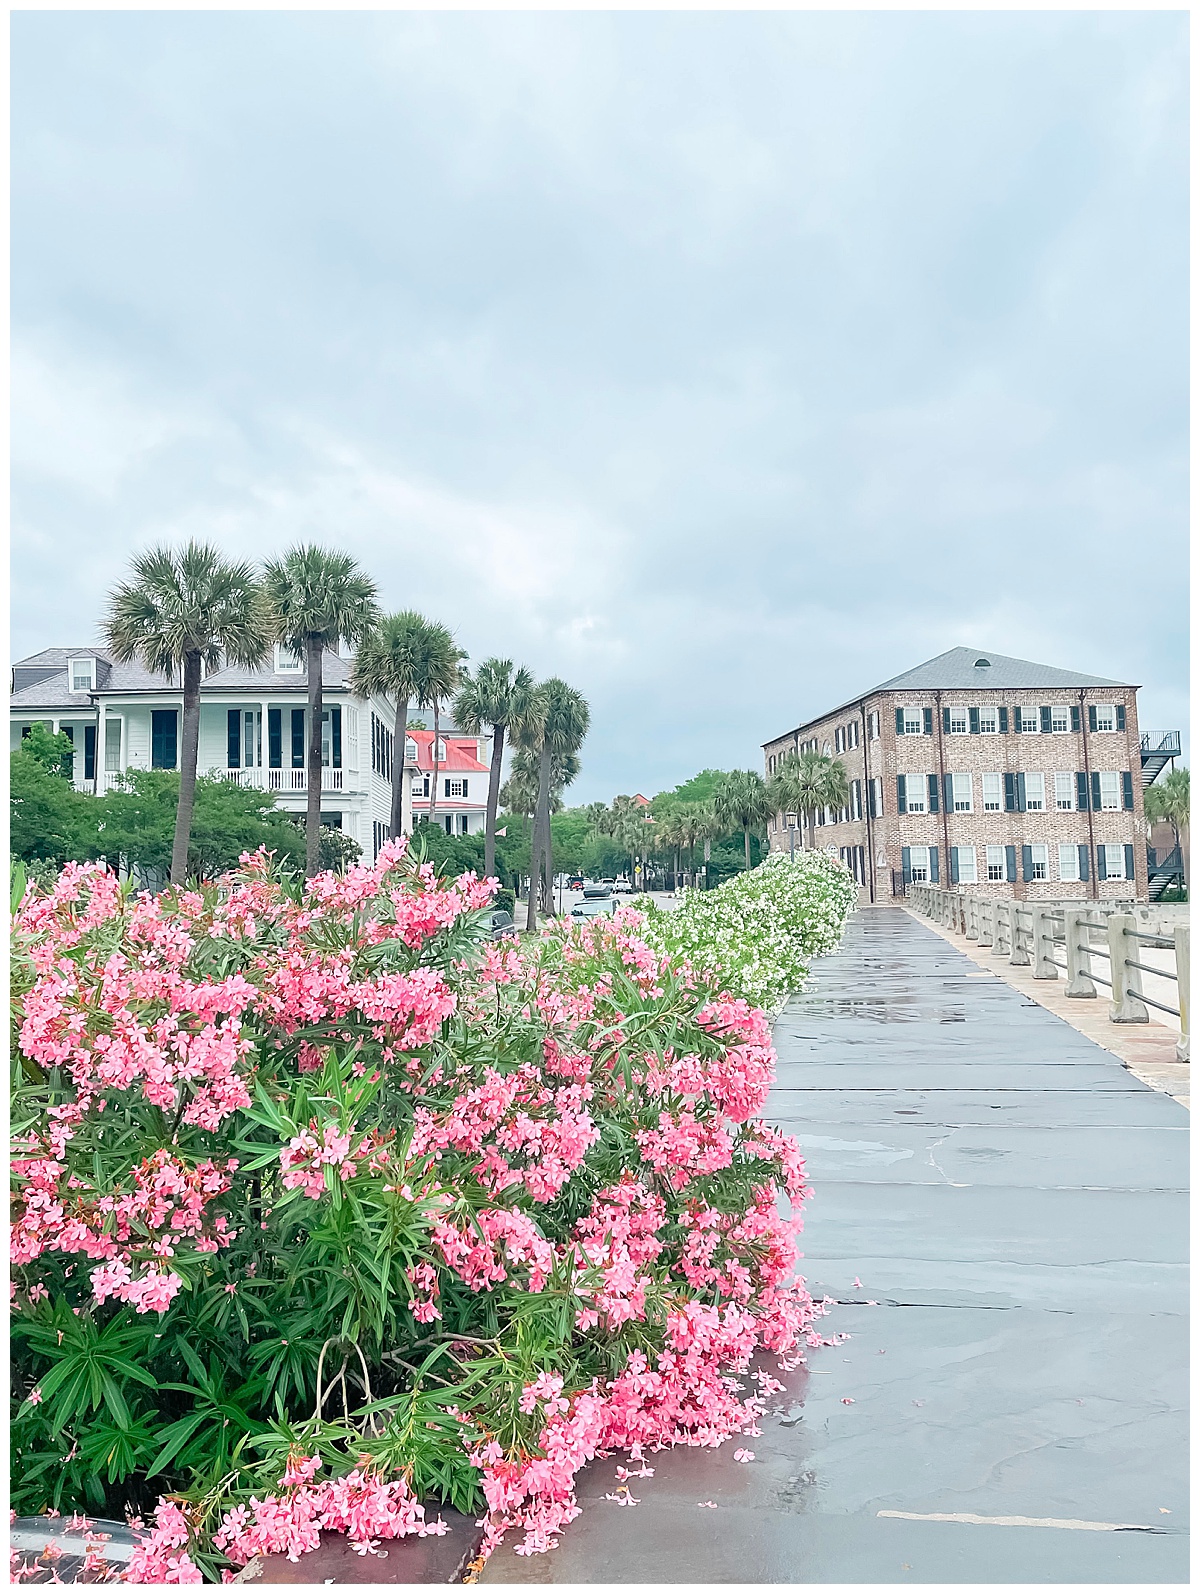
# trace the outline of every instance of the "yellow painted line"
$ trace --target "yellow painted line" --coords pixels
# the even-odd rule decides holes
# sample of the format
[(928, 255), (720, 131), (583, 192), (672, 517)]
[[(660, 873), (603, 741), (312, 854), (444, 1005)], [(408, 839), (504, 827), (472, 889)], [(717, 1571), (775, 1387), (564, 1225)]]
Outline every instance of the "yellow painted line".
[(1097, 1522), (1074, 1519), (1059, 1519), (1022, 1516), (985, 1516), (972, 1513), (917, 1513), (893, 1510), (879, 1510), (876, 1517), (905, 1519), (915, 1521), (945, 1522), (987, 1525), (1038, 1527), (1092, 1531), (1161, 1531), (1143, 1524)]

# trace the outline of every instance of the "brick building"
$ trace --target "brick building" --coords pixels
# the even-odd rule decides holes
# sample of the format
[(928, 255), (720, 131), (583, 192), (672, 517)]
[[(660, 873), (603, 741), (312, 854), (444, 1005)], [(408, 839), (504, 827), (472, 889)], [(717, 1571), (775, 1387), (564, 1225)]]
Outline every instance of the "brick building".
[[(848, 863), (870, 901), (899, 897), (910, 880), (968, 887), (1028, 899), (1147, 899), (1146, 857), (1136, 687), (999, 655), (957, 647), (764, 744), (765, 770), (768, 780), (789, 752), (813, 750), (840, 758), (850, 779), (850, 803), (843, 811), (819, 813), (815, 831), (803, 841), (836, 853)], [(803, 816), (780, 814), (768, 822), (771, 850), (800, 849)]]

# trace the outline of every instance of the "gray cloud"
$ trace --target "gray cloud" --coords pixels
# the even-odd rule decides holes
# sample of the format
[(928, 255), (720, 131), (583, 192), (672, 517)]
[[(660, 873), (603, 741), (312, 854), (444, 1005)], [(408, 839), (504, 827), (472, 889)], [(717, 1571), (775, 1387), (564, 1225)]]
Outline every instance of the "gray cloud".
[(1186, 716), (1186, 18), (1172, 14), (30, 13), (13, 21), (14, 653), (93, 634), (103, 591), (148, 539), (195, 532), (256, 556), (303, 535), (344, 543), (374, 571), (389, 605), (421, 605), (451, 623), (474, 658), (499, 650), (577, 682), (594, 705), (580, 799), (671, 784), (704, 765), (756, 764), (762, 739), (932, 654), (962, 642), (1144, 683), (1143, 722), (1173, 728)]

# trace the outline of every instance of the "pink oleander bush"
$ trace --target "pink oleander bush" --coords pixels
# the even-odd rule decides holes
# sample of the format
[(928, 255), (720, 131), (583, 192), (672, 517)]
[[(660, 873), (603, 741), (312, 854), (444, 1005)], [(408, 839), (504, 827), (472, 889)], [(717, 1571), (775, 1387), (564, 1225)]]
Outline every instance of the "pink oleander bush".
[(25, 888), (14, 913), (13, 1503), (19, 1508), (141, 1513), (146, 1529), (126, 1575), (130, 1582), (221, 1581), (259, 1552), (304, 1553), (326, 1528), (346, 1532), (364, 1554), (388, 1538), (444, 1531), (439, 1502), (486, 1517), (485, 1554), (510, 1532), (524, 1554), (547, 1549), (577, 1512), (574, 1476), (598, 1452), (713, 1444), (754, 1426), (771, 1381), (750, 1362), (758, 1349), (792, 1362), (816, 1335), (813, 1303), (794, 1272), (805, 1176), (795, 1142), (760, 1119), (775, 1064), (765, 1015), (641, 940), (634, 910), (516, 942), (489, 943), (482, 925), (495, 882), (438, 880), (394, 843), (371, 865), (297, 884), (256, 854), (211, 887), (133, 896), (99, 866), (68, 866), (51, 889)]

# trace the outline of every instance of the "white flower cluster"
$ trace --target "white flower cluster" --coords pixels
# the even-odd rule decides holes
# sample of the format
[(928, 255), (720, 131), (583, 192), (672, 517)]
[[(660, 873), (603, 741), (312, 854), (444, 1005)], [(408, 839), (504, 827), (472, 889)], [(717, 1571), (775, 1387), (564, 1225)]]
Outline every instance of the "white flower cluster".
[(712, 892), (688, 892), (675, 910), (663, 910), (641, 900), (636, 905), (646, 911), (643, 938), (657, 949), (684, 957), (695, 966), (717, 974), (734, 994), (744, 996), (755, 1005), (772, 1010), (804, 983), (811, 957), (831, 951), (838, 945), (847, 917), (858, 900), (858, 889), (849, 870), (839, 860), (823, 852), (803, 852), (794, 859), (773, 853), (756, 869), (737, 875)]

